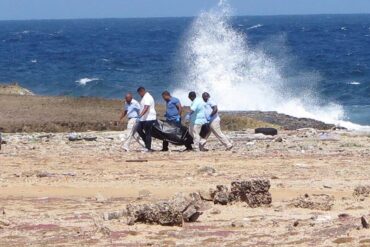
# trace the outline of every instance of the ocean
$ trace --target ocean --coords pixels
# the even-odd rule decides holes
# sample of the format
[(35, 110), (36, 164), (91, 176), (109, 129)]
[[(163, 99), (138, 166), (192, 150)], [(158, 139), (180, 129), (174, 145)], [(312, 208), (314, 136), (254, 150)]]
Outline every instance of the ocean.
[(126, 91), (136, 92), (137, 86), (145, 86), (161, 103), (161, 91), (169, 90), (189, 105), (186, 97), (189, 90), (195, 90), (199, 93), (208, 90), (223, 110), (273, 110), (299, 117), (309, 117), (353, 128), (370, 125), (370, 15), (261, 16), (257, 17), (248, 16), (232, 17), (232, 12), (223, 7), (217, 7), (192, 18), (101, 19), (71, 20), (0, 21), (0, 82), (16, 82), (40, 95), (92, 96), (108, 98), (121, 98)]

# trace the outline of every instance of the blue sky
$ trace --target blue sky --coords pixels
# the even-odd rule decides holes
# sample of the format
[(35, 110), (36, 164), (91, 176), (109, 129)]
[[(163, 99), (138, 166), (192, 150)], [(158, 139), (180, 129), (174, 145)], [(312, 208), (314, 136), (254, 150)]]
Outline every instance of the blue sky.
[[(0, 20), (28, 19), (54, 19), (77, 18), (101, 18), (142, 17), (162, 17), (185, 16), (195, 16), (201, 11), (217, 4), (218, 0), (0, 0)], [(310, 14), (333, 13), (370, 13), (370, 0), (229, 0), (229, 2), (234, 9), (236, 15), (269, 15), (292, 14)]]

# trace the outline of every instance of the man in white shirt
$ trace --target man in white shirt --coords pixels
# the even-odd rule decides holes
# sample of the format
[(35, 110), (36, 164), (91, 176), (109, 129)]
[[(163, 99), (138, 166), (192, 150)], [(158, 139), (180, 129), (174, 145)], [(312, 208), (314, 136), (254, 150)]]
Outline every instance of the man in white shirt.
[[(220, 117), (218, 113), (218, 109), (217, 105), (211, 98), (209, 93), (205, 92), (201, 95), (203, 99), (206, 104), (206, 109), (207, 121), (209, 122), (211, 131), (208, 135), (206, 139), (207, 140), (211, 132), (215, 135), (220, 142), (226, 147), (226, 150), (231, 150), (233, 147), (233, 145), (229, 139), (222, 133), (220, 125), (220, 121), (221, 121)], [(206, 143), (207, 142), (202, 142), (203, 149)]]
[(139, 87), (137, 91), (138, 93), (142, 98), (141, 103), (140, 101), (141, 108), (139, 116), (140, 120), (137, 130), (140, 136), (143, 140), (145, 144), (146, 149), (143, 151), (147, 152), (151, 152), (152, 151), (151, 147), (152, 139), (152, 129), (157, 119), (155, 107), (155, 102), (153, 97), (147, 92), (146, 91), (144, 87)]
[(141, 108), (140, 104), (134, 99), (131, 93), (128, 93), (125, 97), (125, 102), (124, 109), (121, 114), (120, 118), (120, 122), (123, 122), (123, 119), (127, 116), (128, 119), (126, 133), (123, 142), (123, 146), (124, 150), (128, 152), (130, 151), (129, 147), (132, 139), (133, 137), (142, 147), (146, 147), (145, 146), (143, 142), (137, 134), (137, 129), (139, 122), (139, 115)]

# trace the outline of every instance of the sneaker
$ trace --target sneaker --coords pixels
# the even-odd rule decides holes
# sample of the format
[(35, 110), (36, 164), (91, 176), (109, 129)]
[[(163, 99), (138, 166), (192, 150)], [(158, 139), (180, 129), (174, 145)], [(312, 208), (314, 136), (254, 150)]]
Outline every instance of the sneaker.
[(232, 145), (231, 145), (225, 149), (227, 150), (225, 151), (228, 151), (232, 150), (234, 146)]
[(170, 150), (167, 148), (168, 149), (164, 148), (160, 151), (163, 152), (168, 152)]
[(140, 152), (145, 153), (149, 153), (153, 152), (153, 150), (145, 148)]

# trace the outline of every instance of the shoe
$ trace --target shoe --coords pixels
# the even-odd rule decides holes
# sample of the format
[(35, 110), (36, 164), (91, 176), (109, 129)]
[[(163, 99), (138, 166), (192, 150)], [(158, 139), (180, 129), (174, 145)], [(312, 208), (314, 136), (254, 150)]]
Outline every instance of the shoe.
[(151, 149), (144, 148), (141, 152), (144, 153), (150, 153), (155, 152)]
[(170, 150), (167, 148), (168, 149), (164, 148), (160, 151), (163, 152), (168, 152)]
[(127, 147), (123, 147), (123, 150), (127, 152), (130, 152), (130, 149)]
[(227, 146), (226, 151), (228, 151), (232, 150), (234, 146), (232, 145), (228, 147)]

